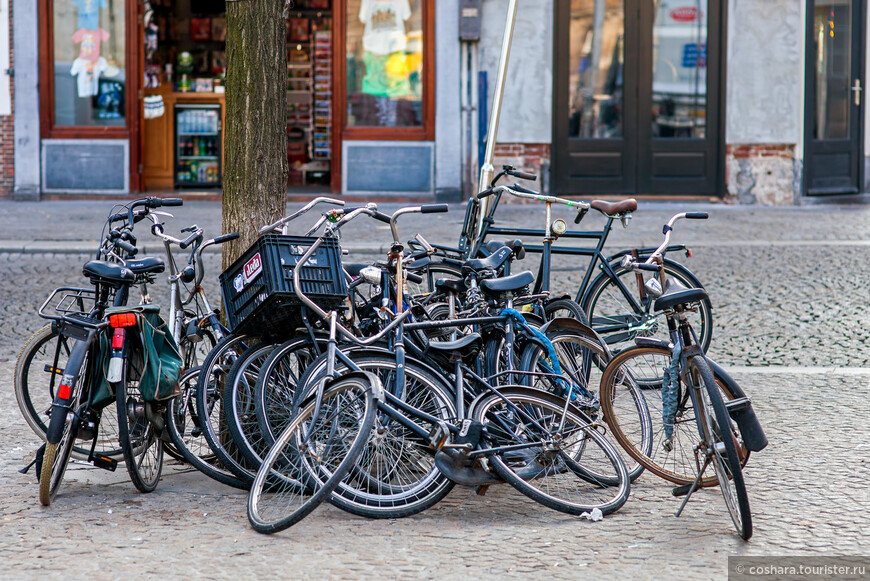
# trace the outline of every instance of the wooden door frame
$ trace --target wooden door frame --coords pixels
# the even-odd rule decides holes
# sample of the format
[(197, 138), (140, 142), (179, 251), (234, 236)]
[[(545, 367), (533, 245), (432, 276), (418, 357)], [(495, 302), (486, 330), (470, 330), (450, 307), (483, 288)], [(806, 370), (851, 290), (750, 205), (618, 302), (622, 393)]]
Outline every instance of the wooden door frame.
[(809, 193), (810, 181), (811, 160), (813, 153), (813, 139), (812, 134), (815, 123), (815, 86), (814, 80), (815, 43), (813, 31), (815, 0), (807, 0), (805, 20), (804, 81), (804, 108), (803, 153), (801, 183), (801, 196), (849, 195), (860, 194), (864, 188), (865, 173), (865, 141), (868, 91), (866, 66), (867, 60), (867, 19), (870, 7), (866, 6), (864, 0), (850, 0), (853, 11), (856, 5), (861, 12), (859, 18), (853, 20), (853, 30), (857, 23), (859, 38), (852, 43), (859, 47), (857, 58), (857, 69), (862, 82), (861, 103), (858, 113), (858, 118), (853, 126), (857, 125), (857, 184), (854, 192), (825, 192)]
[[(567, 154), (559, 149), (566, 139), (567, 129), (568, 94), (567, 79), (563, 77), (570, 67), (564, 60), (570, 58), (570, 0), (555, 0), (554, 13), (554, 63), (552, 151), (551, 182), (557, 186), (566, 179), (565, 175), (569, 169), (567, 165)], [(707, 50), (708, 74), (712, 62), (717, 68), (715, 80), (718, 84), (716, 120), (710, 129), (717, 133), (712, 149), (715, 156), (714, 175), (710, 178), (715, 185), (713, 195), (724, 197), (726, 193), (725, 174), (726, 163), (727, 65), (728, 21), (727, 0), (718, 0), (719, 6), (715, 14), (708, 13), (708, 46), (711, 39), (718, 40), (716, 55)], [(630, 25), (637, 25), (636, 53), (625, 53), (625, 61), (632, 59), (638, 62), (635, 70), (638, 78), (633, 81), (634, 101), (638, 105), (646, 101), (642, 97), (643, 83), (648, 77), (651, 82), (651, 63), (640, 63), (640, 57), (646, 55), (642, 43), (652, 32), (651, 25), (648, 31), (641, 28), (646, 26), (640, 17), (641, 5), (639, 1), (624, 0), (625, 18), (624, 38), (628, 36)], [(645, 133), (641, 128), (641, 114), (638, 110), (634, 122), (633, 144), (624, 136), (624, 151), (633, 150), (634, 167), (628, 170), (633, 176), (634, 185), (630, 193), (645, 194), (639, 187), (642, 177), (639, 173), (643, 167), (640, 150), (641, 138)], [(691, 195), (698, 192), (681, 192), (680, 195)], [(625, 78), (624, 86), (629, 87), (629, 81)], [(660, 196), (667, 194), (658, 193), (651, 195)], [(626, 124), (625, 136), (630, 125)]]

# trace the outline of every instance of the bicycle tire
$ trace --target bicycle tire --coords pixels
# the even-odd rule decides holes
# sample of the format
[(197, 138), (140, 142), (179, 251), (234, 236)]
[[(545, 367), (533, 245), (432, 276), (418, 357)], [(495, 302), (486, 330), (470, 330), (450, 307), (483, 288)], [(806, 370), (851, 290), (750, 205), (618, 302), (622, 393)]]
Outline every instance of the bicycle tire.
[(268, 449), (262, 437), (257, 419), (254, 396), (256, 382), (265, 362), (277, 347), (273, 344), (261, 344), (246, 351), (238, 357), (228, 374), (223, 399), (227, 426), (237, 449), (243, 456), (242, 465), (250, 472), (252, 480)]
[(549, 321), (559, 317), (566, 317), (576, 319), (585, 325), (589, 324), (586, 312), (579, 304), (572, 300), (567, 298), (563, 298), (550, 301), (544, 304), (544, 311), (545, 319)]
[(125, 366), (123, 381), (115, 386), (117, 411), (119, 424), (120, 441), (127, 471), (134, 486), (142, 493), (148, 493), (155, 490), (160, 480), (163, 464), (163, 440), (156, 432), (156, 428), (149, 415), (158, 413), (156, 402), (148, 402), (143, 399), (138, 387), (131, 379), (131, 362), (128, 356)]
[[(60, 338), (49, 323), (34, 333), (22, 349), (17, 360), (14, 375), (14, 389), (18, 406), (25, 420), (37, 436), (45, 442), (48, 425), (41, 417), (48, 418), (55, 395), (49, 388), (51, 383), (45, 368), (54, 366), (55, 340), (62, 340), (66, 346), (62, 348), (57, 366), (63, 366), (72, 350), (66, 338)], [(100, 421), (97, 444), (94, 452), (112, 458), (120, 458), (122, 454), (118, 440), (116, 415), (113, 407), (109, 406), (100, 413), (106, 421)], [(79, 446), (73, 444), (72, 458), (85, 459), (90, 455), (90, 445)], [(59, 384), (60, 376), (58, 375), (55, 385)]]
[(732, 422), (710, 367), (703, 356), (690, 357), (688, 362), (690, 370), (699, 377), (703, 385), (701, 396), (705, 406), (712, 408), (713, 414), (704, 412), (704, 422), (699, 418), (698, 424), (704, 435), (706, 440), (713, 447), (712, 462), (723, 497), (730, 516), (741, 539), (748, 540), (752, 535), (752, 523), (750, 507), (741, 465), (741, 458), (737, 449), (737, 442), (732, 429)]
[[(664, 311), (653, 312), (654, 298), (646, 292), (638, 282), (637, 275), (645, 281), (657, 273), (624, 269), (620, 267), (614, 267), (615, 275), (622, 280), (624, 285), (645, 312), (636, 313), (619, 288), (607, 272), (603, 272), (595, 278), (580, 301), (594, 330), (600, 333), (614, 353), (634, 345), (634, 338), (638, 336), (649, 336), (669, 340)], [(698, 312), (688, 314), (692, 327), (698, 331), (698, 341), (704, 351), (708, 350), (712, 337), (713, 324), (712, 307), (709, 298), (699, 302)], [(664, 259), (664, 267), (667, 277), (676, 279), (690, 288), (701, 288), (700, 282), (686, 267), (670, 259)]]
[[(375, 393), (381, 393), (377, 378), (364, 374), (352, 374), (333, 383), (319, 399), (315, 397), (303, 403), (299, 412), (278, 438), (264, 460), (251, 487), (247, 505), (248, 521), (257, 532), (270, 534), (284, 530), (303, 519), (328, 497), (353, 465), (371, 432), (375, 414)], [(334, 434), (337, 427), (342, 427), (341, 437), (335, 439)], [(317, 449), (317, 453), (307, 453), (309, 447)], [(346, 412), (337, 407), (346, 403)], [(310, 438), (315, 438), (313, 446), (308, 443)]]
[[(691, 484), (698, 474), (692, 449), (698, 438), (690, 397), (681, 382), (681, 394), (678, 399), (678, 416), (668, 450), (665, 444), (661, 394), (662, 372), (671, 362), (671, 350), (663, 346), (636, 346), (622, 351), (613, 358), (601, 377), (600, 399), (604, 420), (617, 443), (635, 461), (654, 474), (678, 485)], [(717, 377), (716, 382), (726, 399), (734, 399), (736, 395), (727, 381)], [(716, 486), (716, 477), (705, 477), (701, 482), (701, 487)], [(743, 463), (748, 459), (748, 452), (744, 448)]]
[[(498, 394), (487, 394), (477, 400), (471, 412), (473, 418), (485, 424), (487, 445), (494, 448), (515, 444), (530, 444), (540, 440), (542, 445), (514, 451), (496, 452), (489, 457), (489, 462), (500, 477), (526, 496), (552, 509), (577, 516), (597, 509), (606, 515), (614, 512), (627, 502), (630, 491), (630, 483), (626, 468), (615, 448), (594, 428), (592, 420), (576, 407), (566, 406), (564, 399), (536, 389), (516, 386), (500, 388)], [(511, 419), (517, 413), (506, 401), (536, 419), (537, 424)], [(564, 426), (560, 432), (553, 432), (552, 427), (564, 419)], [(602, 474), (608, 474), (607, 481), (618, 483), (612, 487), (598, 477)], [(542, 427), (549, 434), (557, 438), (545, 437), (541, 431)], [(577, 440), (567, 439), (579, 435)]]
[[(372, 435), (367, 441), (356, 463), (335, 489), (328, 502), (347, 512), (369, 518), (402, 518), (424, 511), (438, 503), (451, 491), (454, 485), (437, 467), (428, 441), (398, 423), (380, 409), (375, 417)], [(405, 363), (405, 385), (398, 397), (403, 401), (445, 422), (455, 422), (456, 416), (453, 393), (443, 380), (412, 359), (406, 358)], [(355, 350), (348, 355), (363, 371), (376, 375), (386, 391), (396, 393), (392, 373), (396, 368), (395, 356), (379, 351)], [(310, 389), (324, 376), (326, 355), (325, 354), (311, 365), (300, 381), (306, 396), (311, 393)], [(347, 372), (345, 367), (339, 364), (337, 368), (338, 373)]]
[(243, 463), (244, 459), (236, 448), (228, 429), (223, 404), (224, 389), (232, 365), (245, 350), (260, 343), (260, 339), (252, 336), (230, 334), (224, 338), (206, 357), (198, 378), (196, 393), (196, 407), (203, 434), (209, 446), (225, 468), (249, 488), (254, 476)]
[(185, 370), (179, 380), (181, 394), (167, 403), (167, 431), (175, 449), (179, 452), (186, 462), (207, 476), (223, 484), (236, 488), (246, 490), (248, 486), (225, 469), (211, 449), (202, 433), (198, 416), (196, 412), (195, 397), (196, 386), (201, 367)]
[[(592, 365), (593, 358), (605, 363), (610, 357), (597, 336), (583, 333), (577, 330), (561, 330), (547, 333), (547, 337), (552, 342), (562, 369), (562, 376), (569, 379), (572, 391), (579, 391), (580, 387), (593, 394), (600, 388), (604, 364)], [(626, 466), (630, 479), (633, 483), (644, 471), (644, 466), (623, 451), (615, 437), (608, 430), (605, 436), (615, 441), (614, 447), (620, 454)], [(532, 376), (524, 379), (523, 384), (563, 397), (560, 391), (564, 390), (564, 386), (560, 385), (550, 377)], [(522, 370), (550, 372), (550, 369), (536, 369), (535, 362), (540, 362), (544, 350), (538, 344), (528, 345), (523, 355), (521, 366)], [(593, 408), (582, 408), (593, 420), (601, 421), (603, 414)]]

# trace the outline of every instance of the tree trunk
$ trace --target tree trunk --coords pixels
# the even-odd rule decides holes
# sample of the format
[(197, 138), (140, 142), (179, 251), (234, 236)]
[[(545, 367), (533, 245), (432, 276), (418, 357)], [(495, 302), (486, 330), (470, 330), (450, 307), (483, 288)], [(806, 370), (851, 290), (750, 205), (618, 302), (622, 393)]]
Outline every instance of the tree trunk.
[(286, 26), (283, 14), (283, 3), (278, 0), (244, 0), (227, 2), (227, 49), (225, 163), (223, 187), (223, 233), (237, 231), (242, 235), (238, 240), (224, 245), (222, 268), (226, 268), (256, 240), (258, 228), (283, 217), (286, 206), (286, 188), (288, 175), (286, 129)]

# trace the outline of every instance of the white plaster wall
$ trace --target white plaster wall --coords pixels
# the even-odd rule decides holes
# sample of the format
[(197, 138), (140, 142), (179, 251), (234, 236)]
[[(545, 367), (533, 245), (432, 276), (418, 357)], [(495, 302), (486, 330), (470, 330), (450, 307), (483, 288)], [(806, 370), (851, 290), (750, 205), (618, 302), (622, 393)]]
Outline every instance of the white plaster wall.
[(436, 105), (435, 186), (436, 194), (451, 195), (458, 195), (461, 185), (462, 166), (460, 142), (461, 138), (460, 105), (460, 44), (458, 36), (459, 26), (459, 0), (438, 0), (436, 16)]
[[(550, 143), (552, 130), (553, 36), (553, 0), (519, 0), (517, 15), (498, 136), (498, 143)], [(508, 0), (483, 0), (482, 35), (480, 45), (480, 69), (488, 72), (488, 108), (490, 112), (502, 43)]]
[(802, 80), (803, 76), (802, 37), (804, 30), (800, 0), (729, 0), (728, 15), (726, 141), (734, 144), (775, 143), (797, 144), (802, 140), (801, 127)]

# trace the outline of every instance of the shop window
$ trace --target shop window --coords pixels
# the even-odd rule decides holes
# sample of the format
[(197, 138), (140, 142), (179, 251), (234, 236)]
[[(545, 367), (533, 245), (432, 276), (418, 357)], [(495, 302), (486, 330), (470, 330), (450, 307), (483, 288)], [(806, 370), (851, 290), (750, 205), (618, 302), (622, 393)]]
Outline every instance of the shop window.
[(127, 74), (126, 59), (126, 38), (127, 16), (124, 0), (66, 0), (50, 2), (49, 9), (52, 27), (50, 56), (52, 73), (53, 97), (52, 111), (54, 127), (126, 127)]
[(345, 129), (383, 129), (385, 139), (392, 130), (421, 132), (431, 125), (428, 107), (432, 99), (432, 58), (434, 3), (427, 0), (346, 0), (344, 35), (345, 84), (344, 125)]

